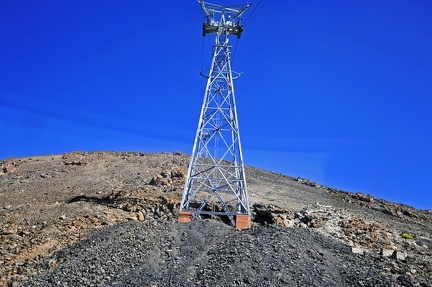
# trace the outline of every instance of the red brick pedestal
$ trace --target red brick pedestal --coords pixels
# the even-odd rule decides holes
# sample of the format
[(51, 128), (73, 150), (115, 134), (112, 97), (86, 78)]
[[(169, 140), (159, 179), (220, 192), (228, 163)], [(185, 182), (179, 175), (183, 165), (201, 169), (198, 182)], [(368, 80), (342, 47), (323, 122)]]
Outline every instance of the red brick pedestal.
[(251, 226), (251, 217), (248, 215), (236, 215), (236, 224), (235, 228), (238, 229), (243, 229), (250, 228)]
[(192, 219), (192, 214), (191, 212), (183, 211), (179, 211), (178, 219), (178, 223), (187, 223), (191, 221)]

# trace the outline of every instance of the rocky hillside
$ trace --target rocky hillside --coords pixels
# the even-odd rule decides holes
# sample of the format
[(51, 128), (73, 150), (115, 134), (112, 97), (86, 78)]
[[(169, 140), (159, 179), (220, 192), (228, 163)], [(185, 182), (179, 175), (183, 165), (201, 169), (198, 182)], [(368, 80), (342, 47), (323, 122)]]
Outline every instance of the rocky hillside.
[(417, 210), (408, 206), (392, 203), (359, 193), (350, 193), (323, 186), (305, 179), (291, 177), (250, 167), (246, 168), (250, 200), (253, 205), (253, 228), (246, 230), (238, 231), (218, 220), (208, 219), (180, 225), (176, 223), (177, 212), (189, 160), (188, 155), (177, 153), (148, 154), (144, 153), (73, 152), (59, 155), (4, 159), (0, 163), (0, 286), (146, 286), (239, 286), (243, 285), (264, 286), (432, 286), (432, 215), (430, 210)]

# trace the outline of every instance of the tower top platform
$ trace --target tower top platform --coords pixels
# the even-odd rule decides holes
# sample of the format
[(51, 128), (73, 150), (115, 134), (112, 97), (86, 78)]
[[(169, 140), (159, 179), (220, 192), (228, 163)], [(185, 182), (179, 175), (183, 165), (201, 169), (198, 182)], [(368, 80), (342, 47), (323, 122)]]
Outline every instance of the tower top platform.
[(241, 24), (241, 17), (243, 14), (252, 4), (248, 3), (242, 6), (223, 6), (202, 1), (203, 0), (196, 0), (201, 6), (205, 13), (206, 22), (203, 25), (203, 36), (209, 33), (222, 34), (232, 34), (237, 36), (239, 39), (244, 28)]

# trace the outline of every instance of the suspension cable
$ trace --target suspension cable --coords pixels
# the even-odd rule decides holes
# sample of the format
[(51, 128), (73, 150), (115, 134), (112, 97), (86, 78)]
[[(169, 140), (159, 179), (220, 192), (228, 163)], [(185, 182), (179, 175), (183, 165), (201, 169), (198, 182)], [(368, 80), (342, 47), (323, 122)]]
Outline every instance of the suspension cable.
[[(266, 0), (261, 6), (262, 0), (260, 0), (257, 5), (254, 6), (254, 8), (248, 16), (243, 22), (243, 26), (256, 16), (266, 5), (269, 1), (270, 0)], [(234, 46), (234, 50), (232, 54), (231, 61), (231, 63), (234, 63), (234, 60), (236, 53), (237, 48), (239, 44), (239, 41), (237, 37), (237, 40)]]
[(260, 0), (258, 3), (251, 12), (243, 23), (244, 26), (248, 21), (256, 16), (268, 2), (270, 0), (266, 0), (263, 5), (262, 4), (260, 8), (260, 5), (262, 1), (263, 0)]
[(231, 64), (235, 63), (234, 62), (234, 60), (236, 53), (237, 48), (239, 44), (239, 40), (237, 37), (235, 44), (232, 46), (234, 46), (234, 50), (232, 54), (231, 60)]

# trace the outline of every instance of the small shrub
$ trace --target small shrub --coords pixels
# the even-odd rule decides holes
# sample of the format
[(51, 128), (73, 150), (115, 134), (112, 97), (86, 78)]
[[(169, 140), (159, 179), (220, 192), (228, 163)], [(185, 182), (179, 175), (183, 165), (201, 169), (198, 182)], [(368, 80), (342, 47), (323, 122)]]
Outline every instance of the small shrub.
[(402, 235), (403, 238), (408, 239), (413, 239), (412, 235), (406, 232), (405, 231)]

